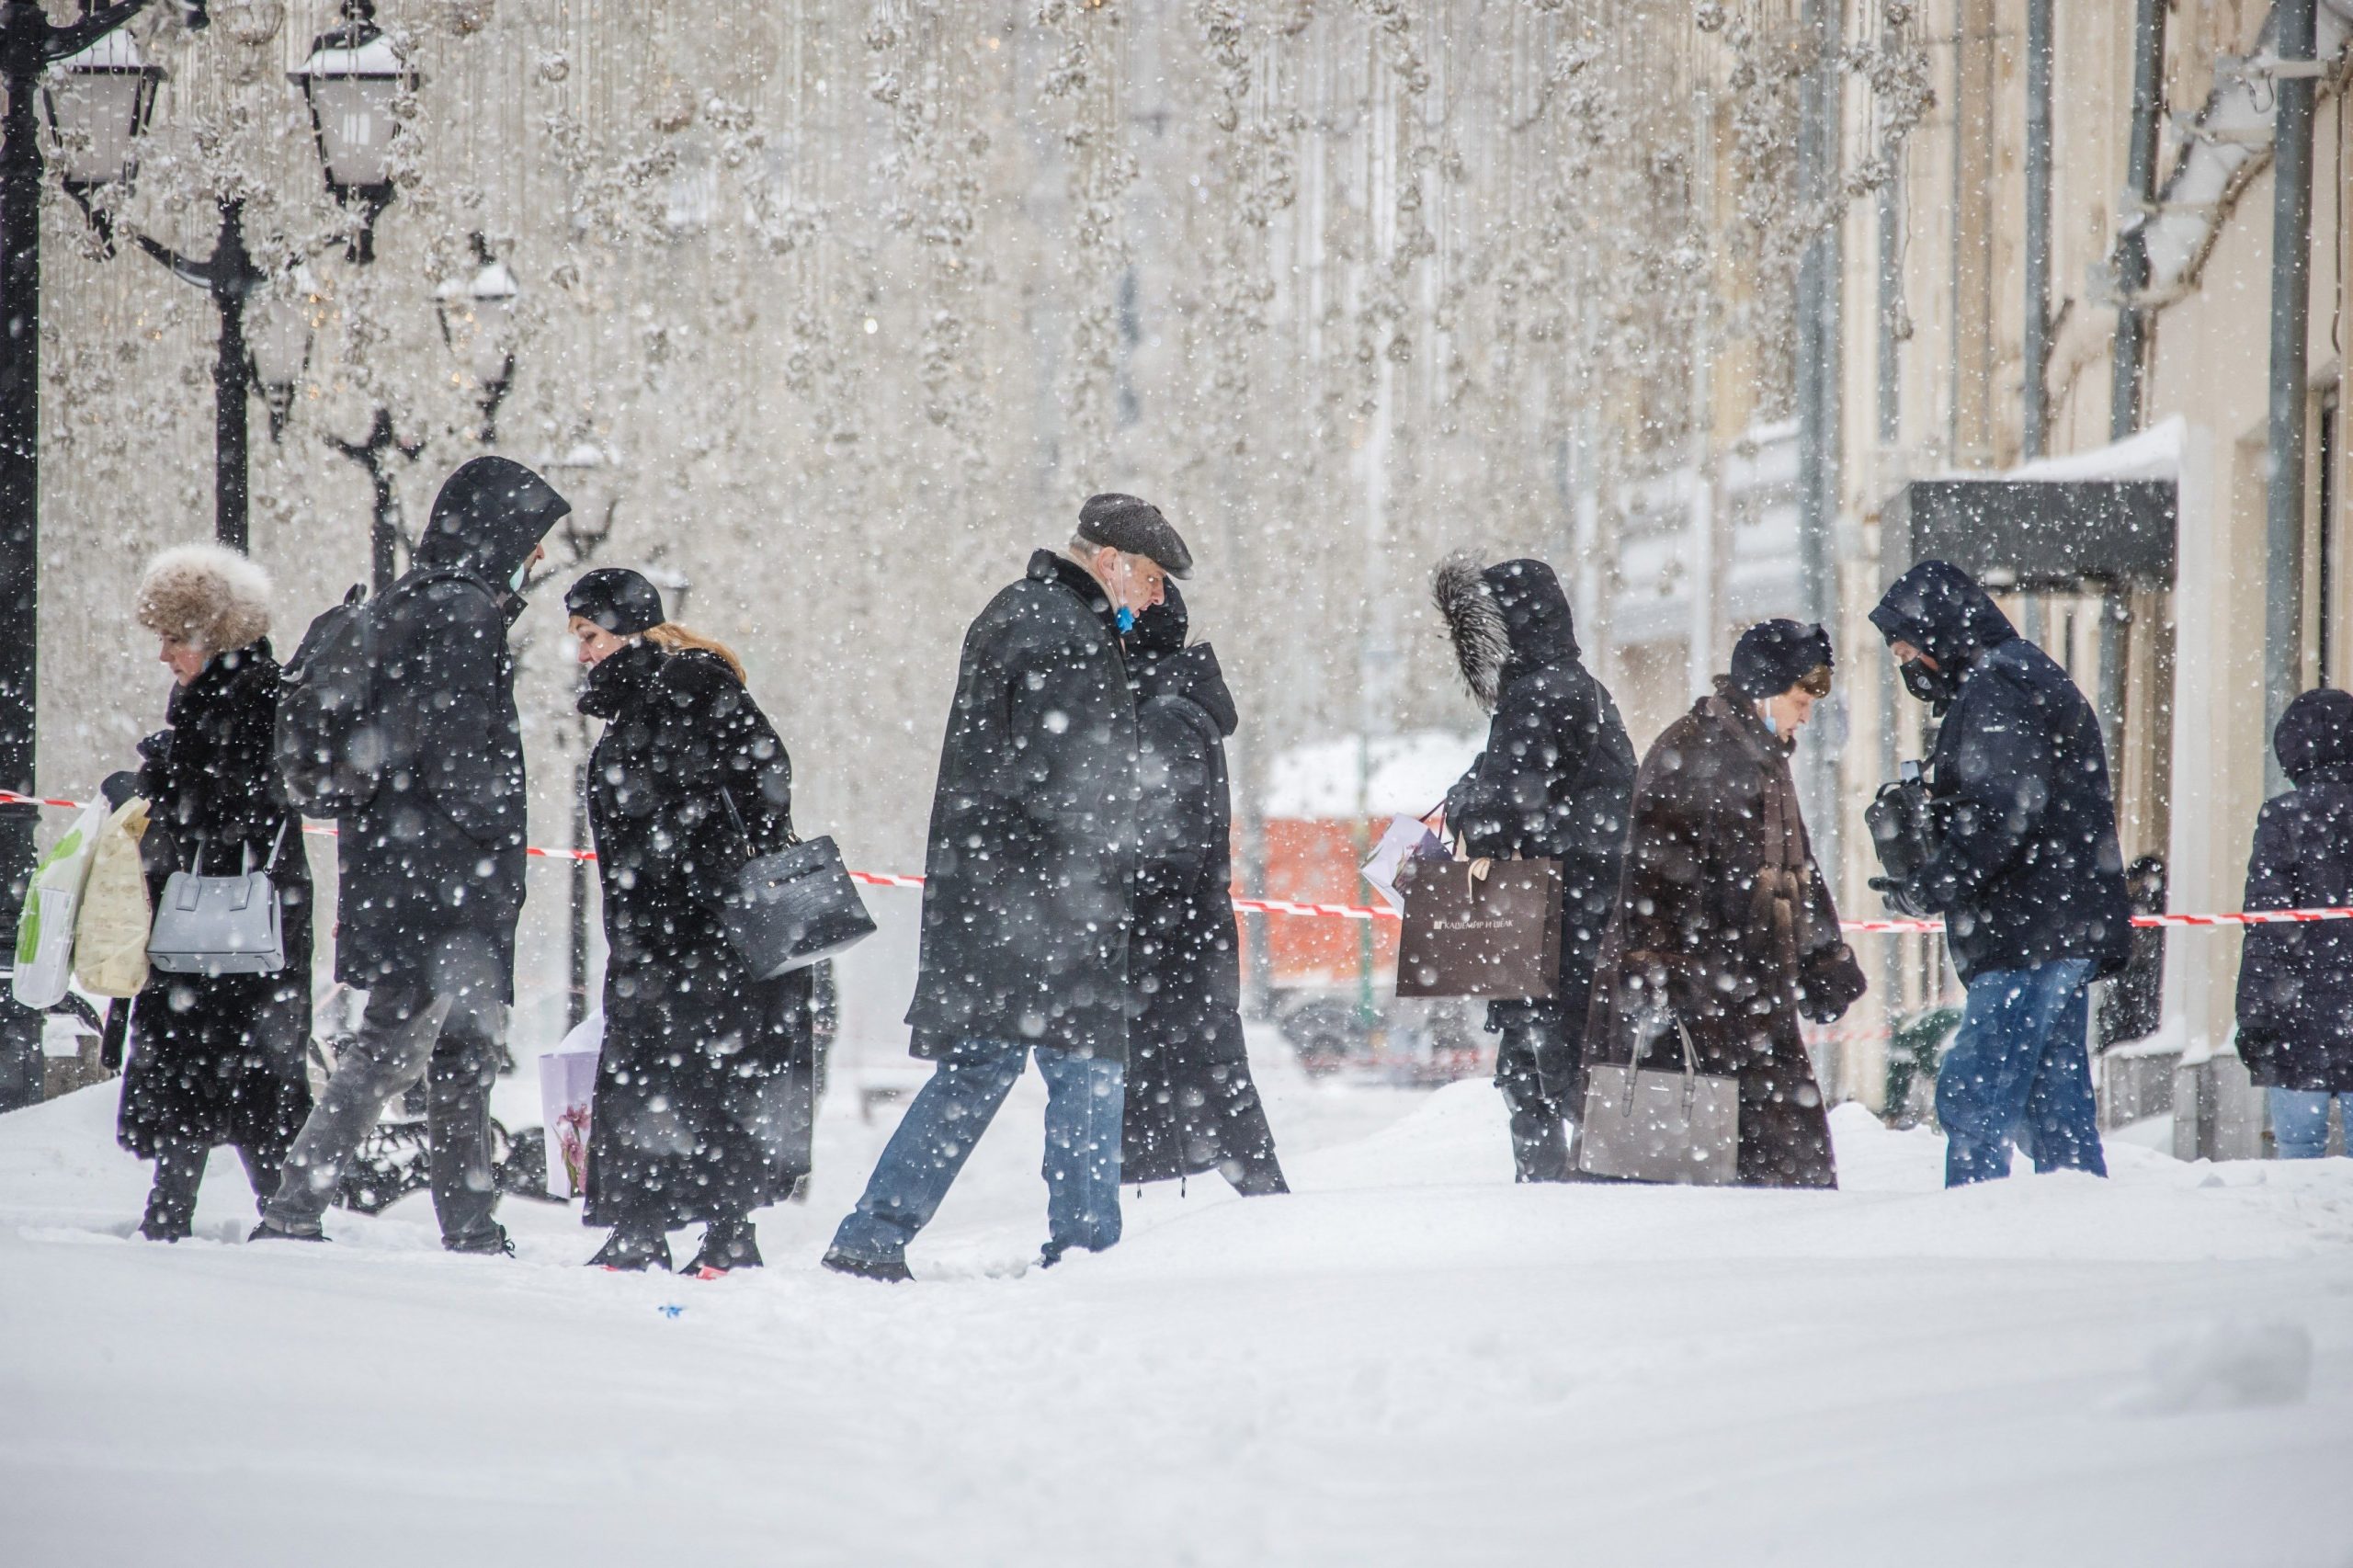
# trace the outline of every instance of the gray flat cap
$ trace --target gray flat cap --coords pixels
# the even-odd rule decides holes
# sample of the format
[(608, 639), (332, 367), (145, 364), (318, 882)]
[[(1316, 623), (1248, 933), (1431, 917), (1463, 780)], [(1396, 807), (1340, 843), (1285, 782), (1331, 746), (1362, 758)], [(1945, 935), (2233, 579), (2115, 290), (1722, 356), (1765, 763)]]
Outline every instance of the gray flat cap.
[(1082, 506), (1077, 534), (1087, 541), (1151, 559), (1171, 576), (1180, 580), (1188, 578), (1193, 562), (1185, 542), (1154, 506), (1132, 495), (1110, 493), (1093, 495)]

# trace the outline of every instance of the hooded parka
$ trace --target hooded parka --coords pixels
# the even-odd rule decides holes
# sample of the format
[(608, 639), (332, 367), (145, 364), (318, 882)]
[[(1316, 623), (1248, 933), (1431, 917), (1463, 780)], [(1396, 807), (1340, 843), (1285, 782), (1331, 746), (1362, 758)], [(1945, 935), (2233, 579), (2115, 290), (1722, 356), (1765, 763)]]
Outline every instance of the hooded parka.
[(1131, 1008), (1130, 921), (1136, 859), (1137, 720), (1111, 605), (1087, 569), (1068, 557), (1040, 550), (1023, 579), (1000, 591), (967, 631), (943, 747), (929, 830), (917, 984), (908, 1016), (915, 1056), (937, 1059), (961, 1039), (987, 1039), (1124, 1062)]
[(1936, 660), (1938, 671), (1906, 668), (1905, 682), (1934, 703), (1942, 717), (1927, 772), (1941, 835), (1938, 849), (1906, 889), (1911, 906), (1944, 916), (1948, 949), (1963, 984), (1982, 973), (2029, 968), (2065, 959), (2089, 959), (2097, 979), (2119, 972), (2130, 958), (2131, 926), (2104, 743), (2095, 712), (2065, 672), (2040, 648), (2019, 635), (1975, 581), (1955, 566), (1933, 560), (1915, 566), (1890, 588), (1870, 618), (1885, 638), (1907, 642)]
[(532, 471), (503, 458), (470, 460), (445, 482), (410, 569), (379, 605), (377, 690), (401, 708), (390, 726), (413, 765), (390, 776), (366, 808), (342, 823), (336, 963), (338, 980), (366, 990), (394, 977), (419, 977), (454, 937), (478, 963), (495, 964), (496, 1001), (511, 1003), (515, 930), (525, 894), (526, 780), (507, 631), (524, 608), (515, 584), (543, 537), (571, 507)]
[(174, 688), (167, 711), (169, 728), (144, 740), (134, 791), (151, 802), (149, 827), (141, 846), (153, 904), (176, 869), (224, 876), (268, 866), (280, 895), (287, 962), (278, 973), (206, 975), (154, 972), (132, 1004), (132, 1047), (124, 1079), (118, 1131), (122, 1146), (142, 1158), (156, 1158), (164, 1142), (237, 1146), (258, 1173), (274, 1172), (312, 1107), (304, 1060), (311, 1034), (312, 880), (299, 820), (288, 808), (278, 783), (272, 745), (280, 670), (267, 639), (214, 656), (190, 684)]
[(610, 654), (590, 671), (580, 710), (608, 722), (590, 760), (587, 789), (608, 949), (603, 993), (605, 1033), (592, 1111), (585, 1221), (657, 1233), (701, 1220), (736, 1220), (784, 1196), (808, 1167), (814, 1053), (808, 970), (756, 981), (724, 935), (721, 901), (747, 860), (790, 842), (790, 763), (780, 740), (731, 667), (714, 654), (636, 642)]
[[(2255, 926), (2246, 934), (2237, 992), (2238, 1051), (2255, 1084), (2296, 1091), (2353, 1094), (2353, 920)], [(2294, 789), (2264, 805), (2256, 825), (2243, 908), (2249, 910), (2353, 906), (2353, 694), (2325, 688), (2304, 693), (2289, 705), (2275, 731), (2275, 749)]]
[[(1800, 1013), (1828, 1022), (1864, 990), (1860, 971), (1843, 941), (1831, 894), (1813, 860), (1783, 743), (1765, 726), (1753, 701), (1721, 678), (1716, 691), (1667, 728), (1646, 754), (1635, 786), (1631, 842), (1617, 911), (1596, 976), (1586, 1062), (1627, 1061), (1647, 998), (1660, 991), (1689, 1033), (1702, 1074), (1737, 1075), (1740, 1094), (1737, 1169), (1743, 1186), (1836, 1187), (1836, 1178), (1825, 1110), (1800, 1032)], [(1680, 1065), (1672, 1038), (1652, 1046), (1645, 1065)]]
[(1186, 645), (1187, 614), (1173, 585), (1165, 602), (1141, 616), (1127, 642), (1139, 705), (1140, 862), (1136, 884), (1131, 971), (1139, 1011), (1131, 1025), (1122, 1151), (1123, 1179), (1137, 1184), (1219, 1169), (1244, 1191), (1284, 1191), (1269, 1127), (1248, 1066), (1240, 1008), (1239, 929), (1231, 901), (1231, 800), (1223, 742), (1237, 727), (1235, 705), (1210, 643)]
[(1612, 697), (1582, 663), (1570, 606), (1550, 565), (1527, 558), (1480, 569), (1461, 559), (1441, 566), (1435, 590), (1468, 685), (1492, 716), (1486, 747), (1445, 799), (1447, 820), (1472, 858), (1555, 858), (1561, 863), (1563, 884), (1562, 943), (1554, 998), (1490, 1002), (1486, 1028), (1495, 1032), (1534, 1023), (1558, 1034), (1568, 1057), (1542, 1066), (1552, 1087), (1574, 1074), (1593, 971), (1619, 886), (1630, 797), (1636, 770), (1634, 752)]

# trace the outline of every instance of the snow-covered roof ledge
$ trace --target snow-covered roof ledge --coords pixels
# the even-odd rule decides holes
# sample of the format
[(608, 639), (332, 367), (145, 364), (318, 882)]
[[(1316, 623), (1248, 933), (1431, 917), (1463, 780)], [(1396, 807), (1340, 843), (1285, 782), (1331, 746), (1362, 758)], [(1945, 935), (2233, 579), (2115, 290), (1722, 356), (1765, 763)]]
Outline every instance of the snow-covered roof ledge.
[(2014, 467), (2002, 476), (2009, 480), (2063, 482), (2155, 480), (2179, 482), (2188, 429), (2186, 418), (2177, 415), (2129, 437), (2084, 451), (2040, 458)]

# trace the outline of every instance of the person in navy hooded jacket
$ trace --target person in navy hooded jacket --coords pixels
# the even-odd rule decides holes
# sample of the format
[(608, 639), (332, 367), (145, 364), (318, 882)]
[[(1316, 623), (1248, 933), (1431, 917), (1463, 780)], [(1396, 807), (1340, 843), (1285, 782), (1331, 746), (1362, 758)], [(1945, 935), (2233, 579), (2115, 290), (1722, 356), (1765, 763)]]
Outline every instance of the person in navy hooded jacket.
[(1948, 1186), (2006, 1176), (2015, 1140), (2043, 1171), (2073, 1167), (2105, 1176), (2086, 1050), (2087, 984), (2121, 971), (2130, 954), (2131, 918), (2104, 744), (2093, 709), (2060, 665), (2016, 630), (1974, 579), (1954, 565), (1928, 560), (1903, 574), (1870, 615), (1899, 664), (1905, 687), (1941, 716), (1928, 772), (1940, 837), (1933, 856), (1893, 894), (1899, 907), (1944, 917), (1949, 953), (1968, 993), (1963, 1024), (1939, 1067), (1936, 1110), (1948, 1136)]

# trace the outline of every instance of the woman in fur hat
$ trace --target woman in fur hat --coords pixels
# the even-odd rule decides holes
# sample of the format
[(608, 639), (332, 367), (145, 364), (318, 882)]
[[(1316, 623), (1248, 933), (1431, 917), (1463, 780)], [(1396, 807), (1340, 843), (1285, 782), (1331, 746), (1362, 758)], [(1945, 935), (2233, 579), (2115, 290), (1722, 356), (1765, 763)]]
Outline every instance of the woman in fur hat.
[(1835, 1022), (1865, 990), (1864, 975), (1845, 941), (1828, 886), (1813, 857), (1789, 762), (1799, 732), (1832, 685), (1832, 646), (1823, 628), (1774, 619), (1745, 631), (1716, 688), (1665, 731), (1644, 756), (1634, 788), (1631, 835), (1619, 904), (1595, 977), (1586, 1063), (1623, 1062), (1641, 1050), (1645, 1066), (1680, 1065), (1673, 1036), (1652, 1033), (1660, 999), (1689, 1033), (1699, 1074), (1734, 1076), (1738, 1081), (1737, 1181), (1747, 1186), (1835, 1187), (1837, 1182), (1825, 1108), (1802, 1038), (1800, 1021)]
[(135, 618), (160, 639), (159, 657), (175, 677), (165, 729), (142, 742), (135, 791), (152, 804), (142, 851), (153, 897), (175, 869), (224, 875), (267, 866), (281, 899), (287, 962), (278, 973), (209, 976), (154, 972), (133, 1004), (131, 1056), (124, 1077), (118, 1136), (124, 1148), (156, 1164), (155, 1179), (140, 1233), (166, 1242), (188, 1236), (208, 1152), (221, 1143), (237, 1148), (259, 1199), (275, 1191), (285, 1151), (311, 1108), (304, 1062), (311, 1025), (312, 884), (298, 817), (287, 808), (278, 784), (272, 743), (280, 674), (268, 642), (270, 583), (261, 568), (234, 551), (208, 543), (167, 550), (151, 562), (136, 593)]

